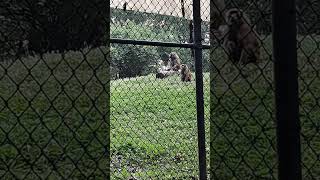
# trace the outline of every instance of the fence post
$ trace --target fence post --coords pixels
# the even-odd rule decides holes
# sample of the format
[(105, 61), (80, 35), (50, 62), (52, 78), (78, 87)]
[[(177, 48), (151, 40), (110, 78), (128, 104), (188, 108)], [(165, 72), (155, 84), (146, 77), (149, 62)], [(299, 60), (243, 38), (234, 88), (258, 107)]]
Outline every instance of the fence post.
[(108, 126), (108, 131), (107, 129), (108, 134), (106, 135), (107, 141), (108, 142), (105, 150), (106, 150), (107, 156), (107, 166), (108, 170), (106, 174), (107, 174), (107, 178), (105, 179), (111, 179), (111, 165), (110, 167), (111, 162), (110, 143), (111, 142), (110, 135), (111, 134), (110, 121), (111, 103), (110, 105), (111, 94), (110, 83), (111, 79), (110, 66), (112, 60), (111, 59), (111, 43), (110, 39), (111, 33), (110, 29), (111, 23), (111, 13), (110, 0), (106, 0), (107, 5), (106, 20), (107, 21), (106, 25), (106, 29), (107, 35), (106, 40), (107, 52), (108, 54), (106, 55), (108, 66), (107, 72), (106, 72), (108, 76), (108, 81), (105, 87), (108, 93), (107, 99), (107, 103), (108, 113), (106, 114), (105, 121), (107, 122)]
[(202, 61), (202, 46), (201, 27), (201, 23), (200, 0), (193, 0), (193, 23), (194, 21), (193, 31), (194, 39), (193, 37), (194, 43), (194, 57), (195, 65), (196, 87), (196, 93), (197, 115), (198, 138), (198, 145), (199, 167), (199, 174), (200, 180), (206, 180), (207, 178), (206, 165), (206, 160), (205, 137), (205, 133), (204, 110), (204, 105), (203, 88), (203, 84)]
[(279, 180), (301, 180), (301, 167), (300, 138), (299, 106), (298, 85), (297, 55), (296, 40), (296, 25), (295, 4), (295, 0), (273, 0), (272, 6), (273, 14), (273, 44), (274, 66), (275, 89), (277, 134), (278, 167), (278, 174)]

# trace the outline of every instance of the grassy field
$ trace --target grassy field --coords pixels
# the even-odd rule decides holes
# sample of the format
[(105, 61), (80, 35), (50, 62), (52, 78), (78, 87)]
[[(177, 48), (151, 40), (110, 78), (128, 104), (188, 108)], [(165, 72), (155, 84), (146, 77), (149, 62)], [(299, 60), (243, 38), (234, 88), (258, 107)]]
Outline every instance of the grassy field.
[[(196, 108), (195, 99), (195, 82), (187, 83), (181, 82), (178, 75), (173, 76), (163, 80), (155, 79), (155, 75), (150, 75), (142, 77), (130, 79), (116, 80), (111, 83), (112, 91), (111, 105), (112, 109), (111, 126), (111, 144), (113, 179), (126, 179), (133, 176), (139, 179), (174, 179), (192, 179), (198, 176), (197, 143)], [(206, 88), (206, 104), (208, 106), (209, 92)], [(207, 86), (209, 83), (209, 74), (205, 74)], [(206, 108), (206, 114), (208, 114), (208, 108)]]
[(102, 49), (89, 52), (70, 52), (65, 56), (65, 60), (58, 54), (48, 54), (43, 57), (25, 58), (18, 60), (0, 62), (0, 179), (87, 179), (83, 177), (94, 179), (106, 179), (109, 168), (108, 138), (109, 134), (108, 116), (109, 111), (108, 96), (108, 65)]
[[(198, 172), (195, 91), (195, 82), (181, 83), (177, 75), (163, 80), (158, 80), (152, 75), (127, 79), (111, 80), (111, 111), (109, 111), (108, 96), (108, 66), (103, 49), (88, 52), (79, 53), (73, 52), (67, 54), (64, 61), (59, 54), (46, 55), (42, 58), (26, 58), (21, 60), (0, 62), (0, 179), (12, 179), (16, 178), (35, 179), (41, 178), (54, 179), (103, 179), (107, 176), (109, 163), (107, 146), (109, 137), (108, 113), (110, 112), (111, 119), (111, 175), (113, 179), (197, 179)], [(269, 58), (271, 50), (269, 38), (265, 42), (264, 61), (258, 66), (250, 65), (239, 70), (226, 61), (221, 50), (215, 50), (213, 56), (213, 72), (204, 74), (205, 108), (207, 135), (207, 153), (211, 160), (210, 165), (212, 177), (220, 180), (239, 179), (276, 179), (275, 114), (272, 62)], [(301, 40), (299, 52), (300, 114), (302, 125), (302, 163), (304, 179), (316, 179), (320, 177), (319, 153), (320, 149), (319, 119), (320, 115), (319, 97), (320, 91), (320, 79), (318, 75), (320, 62), (319, 41), (308, 37)], [(210, 83), (213, 88), (209, 91)]]
[[(112, 81), (112, 115), (111, 119), (112, 161), (112, 168), (113, 178), (118, 179), (133, 177), (140, 179), (188, 179), (197, 178), (197, 154), (195, 92), (195, 83), (181, 83), (177, 76), (162, 80), (155, 80), (154, 75), (135, 78)], [(210, 88), (209, 73), (204, 74), (205, 84), (205, 102), (206, 124), (210, 129), (210, 138), (208, 136), (208, 148), (210, 143), (210, 166), (212, 179), (277, 179), (276, 144), (274, 95), (273, 76), (273, 64), (271, 58), (270, 38), (264, 40), (263, 59), (259, 66), (251, 65), (244, 67), (235, 67), (226, 61), (223, 53), (219, 49), (213, 52), (213, 70), (211, 74), (212, 99), (210, 103)], [(317, 76), (320, 54), (315, 42), (311, 37), (300, 39), (299, 48), (299, 55), (300, 113), (302, 129), (301, 141), (302, 145), (303, 175), (304, 179), (317, 179), (320, 175), (319, 160), (320, 140), (318, 119), (320, 110), (318, 103), (320, 80)], [(209, 114), (211, 114), (211, 121), (209, 122)]]

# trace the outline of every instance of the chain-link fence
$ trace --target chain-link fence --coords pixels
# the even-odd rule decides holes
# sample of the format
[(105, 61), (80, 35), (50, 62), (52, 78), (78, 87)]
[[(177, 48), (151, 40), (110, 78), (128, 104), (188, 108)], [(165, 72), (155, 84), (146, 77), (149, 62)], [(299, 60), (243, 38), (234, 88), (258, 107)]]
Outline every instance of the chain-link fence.
[[(113, 40), (111, 46), (112, 57), (111, 70), (114, 79), (111, 84), (111, 178), (117, 179), (199, 179), (198, 157), (196, 89), (194, 55), (192, 50), (193, 34), (192, 8), (191, 1), (161, 1), (141, 1), (111, 1), (111, 36)], [(166, 62), (171, 62), (170, 54), (177, 53), (181, 64), (185, 64), (191, 71), (191, 82), (182, 82), (180, 69), (166, 69)], [(206, 119), (209, 119), (209, 52), (207, 51), (202, 54), (206, 60), (203, 65), (205, 88)], [(208, 20), (202, 28), (203, 43), (209, 43), (209, 23)], [(156, 78), (161, 73), (170, 73), (163, 78)], [(209, 10), (201, 12), (209, 17)], [(206, 7), (209, 8), (209, 0)]]
[[(257, 26), (260, 34), (258, 42), (263, 42), (261, 50), (263, 62), (258, 66), (237, 67), (228, 60), (227, 53), (222, 44), (224, 34), (217, 28), (212, 31), (214, 35), (211, 42), (213, 48), (210, 55), (208, 50), (203, 50), (203, 68), (206, 127), (209, 128), (209, 119), (211, 115), (211, 146), (207, 140), (207, 153), (211, 152), (211, 174), (213, 179), (226, 179), (250, 177), (256, 178), (275, 177), (276, 171), (275, 130), (273, 123), (274, 115), (274, 107), (272, 103), (273, 91), (272, 84), (273, 76), (271, 56), (272, 50), (270, 34), (271, 30), (271, 2), (244, 2), (226, 2), (226, 9), (220, 9), (222, 14), (232, 7), (238, 7), (244, 10), (246, 14), (253, 18), (251, 26)], [(195, 82), (185, 83), (180, 82), (177, 75), (163, 79), (156, 79), (157, 65), (154, 69), (146, 67), (149, 71), (145, 77), (142, 71), (137, 77), (125, 79), (121, 78), (113, 82), (112, 90), (115, 94), (111, 102), (116, 117), (112, 117), (112, 144), (111, 148), (112, 156), (112, 171), (116, 177), (123, 178), (132, 177), (144, 179), (150, 178), (161, 179), (172, 178), (183, 179), (198, 178), (198, 167), (194, 165), (197, 163), (196, 116)], [(194, 28), (190, 27), (190, 16), (183, 14), (191, 10), (182, 8), (189, 1), (181, 1), (173, 2), (167, 8), (167, 3), (160, 1), (154, 1), (149, 4), (131, 3), (132, 4), (122, 3), (115, 5), (113, 24), (111, 24), (111, 37), (125, 40), (129, 39), (140, 40), (139, 44), (147, 43), (147, 41), (184, 43), (193, 42), (190, 34)], [(122, 71), (117, 65), (127, 64), (128, 68), (147, 66), (149, 61), (152, 68), (164, 54), (177, 51), (183, 62), (191, 66), (191, 71), (195, 71), (192, 51), (189, 50), (162, 46), (157, 47), (111, 44), (114, 49), (113, 61), (115, 71)], [(202, 43), (205, 45), (209, 43), (210, 9), (209, 3), (202, 1), (201, 7), (202, 11)], [(146, 160), (167, 146), (163, 154), (151, 160)], [(147, 150), (150, 145), (158, 145), (153, 151)], [(255, 91), (252, 87), (257, 85), (263, 90)], [(213, 88), (210, 102), (210, 81)], [(154, 53), (149, 58), (143, 58), (150, 53)], [(122, 58), (117, 52), (126, 53)], [(124, 64), (123, 61), (126, 57), (130, 57)], [(135, 49), (132, 54), (128, 49)], [(130, 86), (125, 88), (120, 83)], [(137, 43), (128, 41), (125, 43)], [(209, 103), (212, 109), (210, 113)], [(117, 114), (119, 110), (122, 115)], [(125, 110), (129, 105), (130, 109)], [(119, 77), (124, 77), (119, 73)], [(120, 94), (124, 94), (120, 99)]]
[[(273, 76), (272, 48), (271, 33), (271, 1), (227, 1), (224, 9), (219, 9), (219, 13), (224, 14), (223, 24), (226, 24), (227, 32), (223, 34), (223, 42), (211, 49), (211, 61), (212, 65), (211, 78), (211, 100), (210, 141), (211, 179), (276, 179), (277, 175), (276, 167), (276, 146), (275, 119)], [(235, 51), (227, 46), (228, 41), (238, 43), (243, 48), (255, 42), (260, 46), (260, 56), (258, 63), (245, 63), (246, 59), (227, 57)], [(242, 28), (232, 28), (237, 27), (228, 15), (232, 6), (241, 9), (243, 14), (246, 18), (240, 27), (249, 28), (249, 32)], [(241, 37), (232, 37), (233, 33), (246, 33)], [(211, 17), (216, 19), (218, 15)], [(250, 40), (246, 42), (242, 42), (242, 40)], [(250, 53), (251, 49), (245, 49)], [(230, 61), (234, 58), (236, 62)], [(212, 37), (214, 41), (217, 37)]]
[[(212, 179), (278, 179), (278, 170), (276, 140), (276, 109), (274, 98), (276, 96), (274, 82), (274, 59), (272, 55), (272, 14), (271, 1), (225, 1), (225, 8), (219, 10), (218, 14), (223, 15), (232, 8), (242, 9), (247, 18), (250, 30), (246, 33), (253, 36), (260, 46), (260, 61), (255, 64), (248, 64), (244, 66), (231, 62), (228, 56), (228, 50), (223, 43), (230, 33), (225, 30), (227, 22), (215, 19), (211, 21), (212, 29), (211, 49), (210, 54), (206, 49), (203, 53), (203, 58), (205, 109), (206, 120), (210, 118), (210, 174)], [(302, 166), (304, 179), (317, 179), (318, 160), (317, 145), (318, 137), (317, 123), (313, 120), (316, 116), (317, 108), (315, 88), (317, 79), (315, 62), (319, 57), (319, 41), (317, 37), (317, 23), (318, 13), (314, 11), (320, 7), (316, 1), (298, 1), (298, 50), (300, 97), (300, 116), (302, 124)], [(137, 29), (131, 27), (126, 31), (127, 35), (122, 36), (118, 34), (112, 37), (119, 38), (183, 43), (190, 42), (190, 19), (183, 12), (193, 12), (183, 8), (187, 1), (173, 2), (169, 5), (158, 0), (155, 4), (142, 4), (138, 2), (130, 4), (120, 4), (121, 9), (114, 10), (130, 18), (133, 13), (136, 18), (144, 22), (138, 25), (146, 28), (142, 30), (145, 35), (144, 37)], [(171, 174), (174, 172), (163, 170), (155, 173), (156, 178), (165, 177), (187, 178), (183, 174), (185, 165), (176, 165), (174, 161), (170, 161), (175, 153), (163, 159), (168, 159), (167, 167), (177, 167), (176, 174)], [(209, 4), (202, 2), (202, 36), (204, 45), (208, 43), (209, 27)], [(165, 141), (156, 143), (161, 147), (170, 142), (167, 137), (169, 136), (170, 140), (176, 137), (183, 141), (183, 130), (176, 134), (170, 134), (171, 126), (167, 129), (165, 123), (155, 126), (156, 128), (161, 127)], [(150, 175), (141, 175), (141, 171), (148, 172), (148, 166), (131, 168), (131, 164), (136, 164), (131, 158), (124, 166), (132, 170), (126, 175), (135, 177), (155, 177)], [(154, 76), (147, 82), (140, 83), (138, 87), (144, 90), (149, 86), (156, 86), (156, 88), (142, 92), (141, 99), (145, 98), (146, 93), (163, 91)], [(193, 58), (188, 58), (192, 53), (185, 55), (184, 49), (179, 50), (159, 47), (156, 56), (160, 58), (162, 53), (179, 52), (184, 62), (190, 60), (191, 67)], [(112, 169), (121, 177), (121, 164), (118, 160), (117, 169)], [(180, 110), (182, 114), (187, 115), (191, 105)], [(164, 94), (169, 100), (172, 93), (169, 87)], [(134, 18), (124, 22), (125, 27), (132, 26), (131, 21), (135, 21)], [(185, 145), (179, 145), (167, 150), (173, 152)], [(187, 123), (184, 115), (177, 121), (182, 124)], [(195, 147), (193, 153), (187, 150), (181, 154), (196, 154), (197, 149)], [(149, 138), (159, 136), (151, 134), (158, 131), (147, 132)], [(164, 105), (164, 109), (168, 106), (171, 111), (174, 100), (168, 105)], [(138, 11), (147, 12), (148, 19), (144, 20), (144, 14)], [(177, 95), (173, 95), (173, 100), (182, 99), (185, 95), (176, 99)], [(305, 110), (303, 103), (308, 104), (309, 109)], [(127, 132), (136, 126), (127, 126)], [(120, 25), (114, 24), (114, 28), (119, 30)], [(145, 126), (151, 128), (154, 124), (153, 120), (151, 124)], [(313, 103), (309, 102), (306, 97), (313, 99)], [(154, 161), (157, 167), (159, 167), (159, 161)], [(156, 26), (155, 30), (149, 30), (152, 26)], [(186, 93), (192, 98), (195, 94)], [(215, 4), (213, 9), (217, 8), (220, 4)], [(185, 159), (186, 164), (193, 161)], [(140, 110), (137, 115), (144, 114)], [(131, 145), (137, 143), (130, 140)], [(160, 166), (165, 168), (163, 161)], [(152, 112), (153, 117), (158, 113)], [(160, 110), (159, 103), (155, 103)], [(194, 169), (195, 178), (197, 168)], [(153, 98), (164, 99), (158, 96)], [(209, 95), (209, 87), (212, 87)], [(192, 104), (196, 104), (194, 98)], [(119, 132), (116, 136), (122, 136)], [(121, 154), (121, 160), (125, 161)], [(306, 70), (301, 72), (301, 68)], [(178, 88), (173, 88), (175, 92)], [(214, 1), (218, 3), (223, 1)], [(130, 97), (132, 93), (130, 89)]]
[[(279, 141), (279, 115), (275, 114), (282, 108), (274, 100), (279, 93), (274, 83), (276, 62), (273, 57), (272, 34), (272, 13), (271, 0), (227, 0), (204, 1), (180, 0), (168, 1), (164, 0), (148, 1), (93, 0), (87, 2), (75, 0), (65, 1), (25, 0), (19, 1), (3, 0), (0, 5), (0, 179), (111, 179), (133, 179), (203, 179), (206, 172), (211, 179), (278, 179), (279, 169), (277, 154), (282, 154), (277, 145), (277, 132)], [(320, 175), (319, 132), (318, 116), (320, 111), (318, 89), (319, 78), (318, 62), (320, 58), (319, 19), (320, 4), (317, 0), (297, 1), (299, 96), (301, 128), (301, 166), (303, 179), (318, 179)], [(242, 10), (237, 18), (246, 18), (242, 23), (247, 26), (240, 38), (233, 35), (240, 30), (226, 13), (234, 7)], [(252, 60), (253, 50), (245, 47), (259, 47), (259, 61)], [(246, 64), (245, 59), (255, 62)]]
[[(227, 59), (228, 49), (222, 44), (212, 49), (211, 54), (212, 69), (211, 78), (211, 114), (210, 127), (211, 179), (278, 179), (278, 172), (276, 137), (276, 112), (281, 110), (276, 109), (274, 98), (276, 94), (274, 71), (274, 62), (272, 46), (271, 17), (271, 1), (226, 1), (227, 10), (221, 12), (225, 12), (231, 7), (240, 7), (249, 18), (255, 34), (261, 46), (261, 61), (257, 64), (250, 64), (243, 66), (236, 66)], [(297, 1), (297, 20), (298, 34), (297, 39), (299, 94), (301, 133), (301, 141), (302, 179), (319, 179), (319, 130), (317, 122), (319, 109), (317, 102), (319, 92), (316, 87), (319, 80), (317, 66), (317, 62), (320, 56), (319, 52), (319, 31), (317, 20), (319, 16), (319, 1)], [(289, 70), (283, 69), (283, 75), (291, 72), (290, 67), (294, 66), (293, 58), (287, 65)], [(296, 128), (292, 126), (280, 135), (294, 136), (291, 130)], [(294, 156), (299, 160), (300, 153), (294, 154), (295, 150), (293, 147), (291, 152), (283, 152)], [(287, 75), (282, 89), (293, 81)], [(293, 99), (296, 97), (291, 93), (295, 89), (290, 89), (285, 93), (290, 94), (289, 98)], [(300, 179), (297, 171), (287, 172), (298, 176), (293, 179)], [(291, 116), (291, 123), (295, 125), (294, 116)], [(291, 39), (286, 39), (289, 47)], [(283, 8), (284, 16), (287, 10)], [(243, 39), (250, 38), (250, 34)], [(283, 106), (290, 106), (290, 104), (283, 104)], [(286, 51), (285, 48), (278, 51)]]
[(320, 2), (318, 1), (311, 0), (304, 2), (300, 2), (298, 14), (298, 38), (297, 42), (298, 54), (299, 82), (300, 109), (301, 131), (301, 149), (302, 171), (303, 179), (318, 179), (320, 176), (320, 158), (319, 144), (320, 140), (319, 123), (319, 114), (320, 110), (319, 101), (319, 92), (318, 83), (320, 83), (318, 66), (320, 57), (320, 48), (319, 23), (315, 22), (320, 18)]
[(0, 4), (0, 154), (0, 179), (8, 180), (13, 179), (108, 179), (110, 173), (109, 168), (109, 80), (109, 50), (103, 36), (108, 36), (108, 2), (96, 0), (87, 2), (74, 0), (68, 1), (50, 1), (26, 0), (20, 1), (2, 0)]

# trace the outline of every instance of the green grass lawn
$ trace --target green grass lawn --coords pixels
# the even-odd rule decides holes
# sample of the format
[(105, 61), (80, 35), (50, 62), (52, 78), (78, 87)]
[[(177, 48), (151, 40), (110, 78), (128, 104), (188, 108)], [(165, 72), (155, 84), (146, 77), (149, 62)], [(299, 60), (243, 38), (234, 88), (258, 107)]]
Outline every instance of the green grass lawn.
[[(179, 179), (192, 179), (198, 175), (197, 144), (196, 108), (195, 99), (195, 82), (187, 83), (181, 82), (178, 75), (173, 76), (162, 80), (155, 78), (155, 74), (142, 77), (130, 79), (116, 80), (111, 83), (111, 92), (112, 96), (111, 101), (111, 128), (112, 176), (115, 179), (126, 179), (131, 176), (143, 179), (170, 179), (174, 178)], [(209, 77), (208, 73), (206, 77), (207, 86)], [(208, 90), (206, 94), (208, 99)]]
[[(112, 178), (119, 179), (134, 177), (141, 179), (188, 179), (197, 178), (198, 173), (196, 121), (195, 83), (181, 83), (177, 76), (162, 80), (156, 80), (153, 74), (142, 77), (115, 81), (111, 83), (112, 94), (111, 103), (112, 107), (111, 122)], [(226, 61), (225, 56), (220, 49), (213, 51), (213, 70), (211, 74), (212, 99), (210, 103), (210, 86), (209, 73), (204, 74), (205, 84), (205, 108), (207, 131), (207, 151), (210, 155), (210, 171), (212, 178), (225, 180), (234, 179), (277, 179), (277, 172), (275, 118), (273, 74), (273, 64), (271, 58), (272, 49), (269, 37), (264, 41), (263, 60), (258, 66), (252, 65), (238, 69)], [(302, 145), (302, 166), (304, 179), (315, 179), (320, 176), (319, 152), (320, 148), (319, 119), (320, 108), (318, 102), (320, 80), (317, 76), (320, 54), (317, 48), (317, 39), (307, 37), (300, 39), (298, 56), (299, 60), (300, 112), (302, 131), (301, 139)]]
[(37, 57), (11, 61), (0, 62), (0, 179), (85, 179), (90, 177), (94, 179), (103, 179), (107, 176), (109, 167), (108, 150), (107, 146), (109, 141), (108, 110), (108, 64), (104, 57), (105, 51), (96, 50), (89, 52), (71, 52), (67, 54), (64, 61), (59, 54), (47, 54), (41, 59)]
[[(111, 179), (128, 179), (132, 177), (139, 179), (196, 179), (198, 175), (197, 140), (195, 82), (182, 83), (176, 75), (163, 80), (155, 79), (154, 74), (128, 79), (111, 80), (111, 108), (109, 112), (108, 89), (108, 64), (105, 58), (105, 50), (95, 50), (88, 53), (68, 53), (63, 61), (58, 54), (45, 55), (43, 59), (33, 58), (25, 58), (21, 60), (0, 62), (0, 179), (12, 179), (16, 178), (35, 179), (39, 177), (51, 179), (81, 179), (85, 177), (93, 179), (103, 179), (107, 176), (109, 163), (107, 148), (109, 136), (108, 115), (110, 111), (111, 129)], [(225, 61), (225, 57), (220, 50), (214, 51), (212, 62), (214, 66), (212, 73), (204, 73), (205, 109), (207, 140), (208, 165), (211, 169), (210, 174), (217, 179), (277, 179), (274, 95), (272, 61), (267, 59), (271, 50), (269, 38), (265, 45), (264, 60), (258, 67), (251, 65), (239, 70)], [(319, 121), (320, 113), (319, 98), (320, 91), (319, 64), (320, 56), (318, 42), (310, 38), (304, 38), (299, 51), (300, 114), (302, 127), (302, 163), (304, 179), (317, 179), (320, 175), (319, 151), (320, 147)], [(210, 94), (210, 82), (213, 87)]]

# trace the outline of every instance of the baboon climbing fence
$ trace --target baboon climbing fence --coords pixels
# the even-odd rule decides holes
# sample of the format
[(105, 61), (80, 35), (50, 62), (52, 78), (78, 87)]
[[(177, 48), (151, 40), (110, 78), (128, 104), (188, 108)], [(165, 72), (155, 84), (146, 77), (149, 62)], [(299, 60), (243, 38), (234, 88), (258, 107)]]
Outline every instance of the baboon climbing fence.
[[(274, 1), (216, 0), (211, 1), (199, 0), (148, 1), (142, 0), (122, 1), (118, 0), (64, 1), (59, 0), (47, 1), (30, 0), (14, 1), (4, 0), (0, 4), (0, 179), (219, 179), (319, 179), (320, 173), (319, 94), (319, 73), (318, 65), (320, 57), (319, 16), (320, 4), (317, 0), (299, 1), (295, 4), (293, 0)], [(231, 8), (241, 9), (249, 26), (244, 39), (257, 40), (260, 48), (259, 62), (244, 65), (230, 61), (230, 47), (225, 43), (227, 38), (244, 52), (243, 47), (237, 44), (231, 36), (233, 30), (224, 17)], [(172, 60), (169, 55), (173, 52), (177, 53), (181, 64), (187, 65), (191, 72), (191, 81), (181, 81), (181, 69), (173, 72), (163, 78), (157, 78), (156, 73), (162, 73), (163, 63)]]

